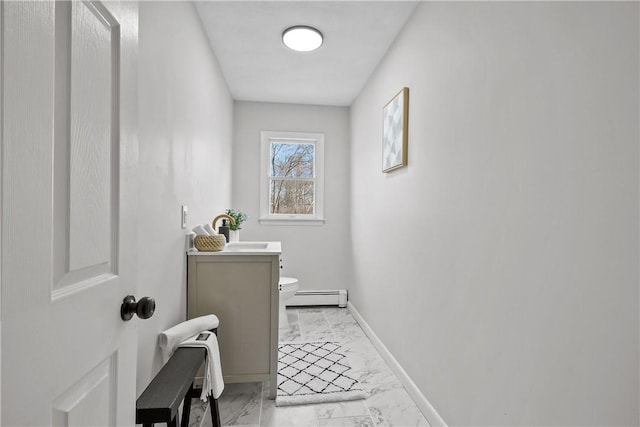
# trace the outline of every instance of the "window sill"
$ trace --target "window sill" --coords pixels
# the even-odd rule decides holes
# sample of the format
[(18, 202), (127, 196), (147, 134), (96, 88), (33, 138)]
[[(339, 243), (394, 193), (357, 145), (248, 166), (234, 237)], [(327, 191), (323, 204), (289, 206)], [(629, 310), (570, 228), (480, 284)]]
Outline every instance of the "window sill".
[(291, 225), (314, 226), (322, 225), (325, 223), (324, 219), (315, 218), (311, 219), (299, 218), (260, 218), (259, 223), (263, 225), (273, 225), (277, 226), (284, 225)]

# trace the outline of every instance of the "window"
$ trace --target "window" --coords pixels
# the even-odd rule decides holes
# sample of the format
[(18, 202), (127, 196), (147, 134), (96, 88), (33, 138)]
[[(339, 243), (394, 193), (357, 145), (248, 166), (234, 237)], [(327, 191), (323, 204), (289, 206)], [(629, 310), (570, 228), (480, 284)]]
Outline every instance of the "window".
[(261, 135), (261, 209), (260, 222), (276, 224), (322, 224), (324, 220), (323, 212), (324, 174), (324, 135), (315, 133), (273, 132), (263, 131)]

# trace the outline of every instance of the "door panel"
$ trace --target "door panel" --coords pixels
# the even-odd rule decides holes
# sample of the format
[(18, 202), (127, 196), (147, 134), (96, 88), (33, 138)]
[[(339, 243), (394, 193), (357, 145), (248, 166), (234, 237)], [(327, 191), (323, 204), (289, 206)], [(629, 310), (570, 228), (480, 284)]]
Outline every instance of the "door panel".
[[(119, 141), (112, 136), (112, 131), (117, 132), (117, 123), (113, 123), (111, 111), (118, 108), (112, 103), (112, 87), (117, 86), (119, 70), (116, 66), (118, 42), (118, 26), (114, 24), (115, 19), (105, 10), (99, 10), (98, 5), (74, 1), (71, 5), (71, 14), (70, 137), (70, 220), (69, 267), (71, 271), (110, 263), (111, 257), (111, 235), (112, 213), (110, 209), (112, 189), (112, 172), (118, 173), (111, 161), (112, 144)], [(113, 189), (115, 197), (118, 189)]]
[(54, 254), (54, 266), (59, 277), (54, 282), (54, 297), (100, 282), (116, 274), (117, 246), (117, 211), (111, 209), (112, 200), (118, 201), (118, 116), (112, 113), (117, 110), (117, 93), (120, 71), (117, 66), (119, 55), (119, 27), (114, 17), (100, 4), (77, 2), (61, 2), (56, 5), (56, 75), (55, 106), (66, 106), (56, 110), (54, 152), (54, 201), (56, 222), (65, 225), (55, 235), (54, 246), (58, 249)]
[(106, 426), (115, 424), (116, 415), (115, 398), (116, 388), (114, 383), (115, 375), (115, 358), (111, 356), (86, 375), (77, 383), (72, 386), (56, 399), (52, 403), (53, 413), (53, 426), (82, 426), (95, 425)]
[(136, 269), (135, 215), (137, 151), (137, 80), (135, 62), (137, 51), (137, 5), (132, 2), (46, 2), (17, 1), (3, 2), (2, 139), (3, 150), (2, 169), (2, 425), (130, 425), (134, 424), (136, 347), (135, 322), (123, 323), (119, 316), (122, 299), (129, 294), (134, 294)]

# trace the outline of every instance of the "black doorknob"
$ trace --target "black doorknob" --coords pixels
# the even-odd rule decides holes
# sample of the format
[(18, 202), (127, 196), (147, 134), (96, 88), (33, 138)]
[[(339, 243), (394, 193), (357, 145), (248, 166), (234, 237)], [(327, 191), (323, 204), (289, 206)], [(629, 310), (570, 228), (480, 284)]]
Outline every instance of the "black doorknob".
[(148, 297), (143, 297), (137, 303), (134, 296), (130, 295), (125, 297), (121, 306), (121, 317), (123, 321), (130, 321), (135, 313), (140, 319), (148, 319), (154, 314), (155, 308), (155, 299)]

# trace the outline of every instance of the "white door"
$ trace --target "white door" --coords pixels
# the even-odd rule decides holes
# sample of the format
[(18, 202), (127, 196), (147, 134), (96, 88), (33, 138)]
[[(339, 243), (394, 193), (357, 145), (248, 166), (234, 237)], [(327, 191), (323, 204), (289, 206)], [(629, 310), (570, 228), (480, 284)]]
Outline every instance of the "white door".
[(136, 273), (135, 172), (137, 165), (137, 4), (133, 2), (46, 2), (21, 1), (2, 2), (2, 200), (1, 414), (3, 426), (45, 425), (133, 425), (135, 420), (136, 321), (122, 322), (119, 309), (125, 295), (134, 294)]

